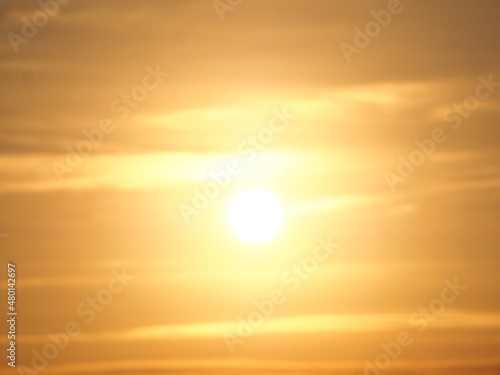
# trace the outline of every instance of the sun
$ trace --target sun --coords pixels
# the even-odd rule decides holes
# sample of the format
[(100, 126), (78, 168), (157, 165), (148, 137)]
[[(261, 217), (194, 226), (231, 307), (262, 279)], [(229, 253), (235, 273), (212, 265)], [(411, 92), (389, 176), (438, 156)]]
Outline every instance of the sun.
[(253, 243), (259, 243), (267, 241), (273, 238), (279, 231), (283, 222), (283, 211), (280, 203), (277, 198), (267, 191), (259, 189), (251, 189), (243, 192), (238, 195), (233, 202), (229, 210), (229, 222), (235, 234), (244, 240)]

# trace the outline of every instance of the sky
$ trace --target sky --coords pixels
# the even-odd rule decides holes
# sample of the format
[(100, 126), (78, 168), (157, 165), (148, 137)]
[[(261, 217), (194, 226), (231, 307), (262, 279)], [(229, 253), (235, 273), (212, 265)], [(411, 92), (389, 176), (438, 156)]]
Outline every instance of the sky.
[[(500, 321), (498, 232), (500, 200), (500, 67), (500, 2), (493, 0), (402, 0), (353, 2), (345, 0), (248, 0), (90, 1), (64, 0), (20, 1), (4, 0), (0, 6), (0, 211), (0, 241), (2, 313), (1, 335), (2, 351), (8, 353), (8, 263), (16, 268), (15, 369), (4, 355), (0, 366), (4, 374), (259, 375), (392, 375), (494, 375), (500, 372)], [(227, 219), (230, 205), (240, 192), (254, 188), (268, 190), (280, 201), (284, 212), (282, 229), (268, 243), (247, 243), (236, 235)]]

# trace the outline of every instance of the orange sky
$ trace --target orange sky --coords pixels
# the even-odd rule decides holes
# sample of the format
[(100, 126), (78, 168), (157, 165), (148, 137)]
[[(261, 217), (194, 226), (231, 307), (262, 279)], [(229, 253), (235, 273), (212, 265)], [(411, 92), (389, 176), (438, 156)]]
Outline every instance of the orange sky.
[[(213, 0), (125, 1), (62, 1), (56, 6), (50, 1), (45, 14), (38, 2), (4, 1), (0, 8), (1, 23), (0, 182), (0, 256), (2, 267), (12, 260), (18, 269), (17, 369), (8, 368), (5, 357), (0, 365), (5, 374), (239, 374), (258, 375), (375, 374), (379, 370), (367, 370), (393, 341), (409, 342), (380, 374), (498, 374), (500, 335), (498, 254), (500, 77), (498, 48), (500, 4), (495, 0), (413, 1), (244, 0), (215, 10)], [(286, 217), (280, 234), (269, 242), (253, 246), (236, 237), (227, 223), (228, 206), (238, 192), (255, 187), (270, 190), (282, 203)], [(192, 205), (193, 196), (232, 162), (242, 169), (198, 214), (183, 217), (181, 205)], [(227, 340), (272, 295), (281, 301), (249, 335), (230, 348)], [(76, 332), (50, 360), (46, 358), (50, 337), (62, 337), (69, 324)], [(315, 256), (319, 238), (339, 245), (321, 262)], [(318, 265), (300, 277), (296, 271), (314, 257)], [(6, 322), (0, 325), (2, 350), (7, 349)], [(6, 271), (1, 271), (1, 295), (7, 296)], [(280, 128), (264, 143), (264, 129)], [(27, 22), (43, 22), (47, 23), (30, 31)], [(348, 43), (357, 53), (344, 54)], [(360, 38), (357, 29), (374, 35)]]

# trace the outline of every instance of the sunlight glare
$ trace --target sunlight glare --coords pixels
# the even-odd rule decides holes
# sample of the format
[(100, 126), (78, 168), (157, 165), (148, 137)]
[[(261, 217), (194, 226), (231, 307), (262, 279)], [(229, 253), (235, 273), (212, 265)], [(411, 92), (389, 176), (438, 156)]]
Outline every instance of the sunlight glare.
[(236, 235), (249, 242), (255, 243), (259, 243), (267, 241), (273, 238), (278, 232), (282, 225), (283, 219), (283, 212), (280, 202), (271, 194), (265, 190), (257, 189), (251, 189), (244, 192), (237, 196), (231, 206), (229, 212), (229, 221), (232, 228)]

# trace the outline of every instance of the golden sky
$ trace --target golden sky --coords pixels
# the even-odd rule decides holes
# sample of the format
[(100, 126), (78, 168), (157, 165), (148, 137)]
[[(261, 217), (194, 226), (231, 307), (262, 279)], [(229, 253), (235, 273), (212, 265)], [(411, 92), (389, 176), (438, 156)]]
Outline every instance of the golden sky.
[[(17, 270), (16, 368), (9, 367), (5, 356), (0, 365), (4, 374), (271, 375), (440, 374), (498, 375), (500, 363), (500, 314), (498, 233), (500, 201), (500, 101), (500, 3), (494, 0), (378, 1), (316, 0), (184, 0), (150, 1), (4, 0), (0, 6), (0, 83), (0, 233), (2, 315), (7, 314), (7, 262), (14, 262)], [(270, 191), (282, 204), (285, 222), (277, 235), (266, 243), (250, 244), (235, 236), (228, 222), (228, 210), (236, 194), (254, 187)], [(205, 203), (197, 195), (233, 166), (239, 171)], [(250, 319), (267, 308), (271, 312), (242, 335)], [(0, 326), (3, 353), (9, 346), (6, 321)]]

